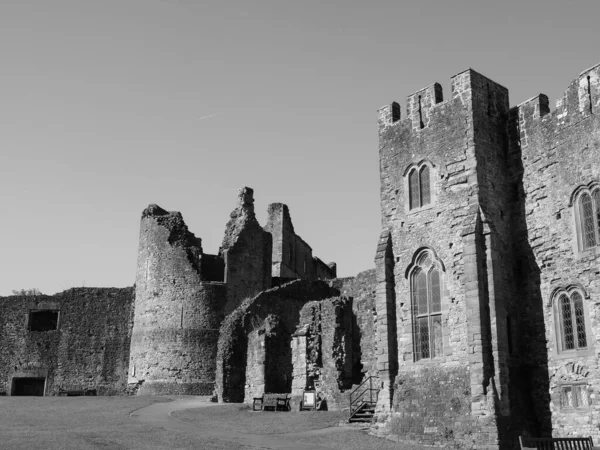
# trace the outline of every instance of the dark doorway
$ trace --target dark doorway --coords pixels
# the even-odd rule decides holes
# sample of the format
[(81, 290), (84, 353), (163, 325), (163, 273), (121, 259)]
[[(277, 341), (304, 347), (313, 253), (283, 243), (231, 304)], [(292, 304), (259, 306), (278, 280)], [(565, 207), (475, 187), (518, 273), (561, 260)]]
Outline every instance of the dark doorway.
[(42, 331), (40, 332), (55, 330), (58, 328), (58, 323), (59, 311), (55, 310), (34, 310), (29, 312), (29, 330), (32, 331)]
[(45, 378), (28, 378), (25, 377), (21, 378), (13, 378), (12, 383), (12, 396), (43, 396), (44, 394)]

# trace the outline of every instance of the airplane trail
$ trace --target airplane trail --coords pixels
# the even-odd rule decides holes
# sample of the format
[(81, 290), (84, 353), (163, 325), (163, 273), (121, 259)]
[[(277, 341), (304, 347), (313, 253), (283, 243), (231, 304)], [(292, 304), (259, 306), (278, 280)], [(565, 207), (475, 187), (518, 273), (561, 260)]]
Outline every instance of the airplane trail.
[(213, 117), (221, 114), (221, 112), (217, 112), (219, 113), (216, 113), (205, 116), (199, 118), (196, 120), (201, 120)]

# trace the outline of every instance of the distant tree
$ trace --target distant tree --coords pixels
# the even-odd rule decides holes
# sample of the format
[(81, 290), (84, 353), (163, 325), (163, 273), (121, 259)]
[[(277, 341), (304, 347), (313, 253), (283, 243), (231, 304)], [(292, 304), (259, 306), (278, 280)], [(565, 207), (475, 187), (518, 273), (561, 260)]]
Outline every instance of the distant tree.
[(12, 290), (12, 294), (16, 296), (31, 296), (42, 295), (41, 291), (36, 288), (32, 288), (30, 289)]

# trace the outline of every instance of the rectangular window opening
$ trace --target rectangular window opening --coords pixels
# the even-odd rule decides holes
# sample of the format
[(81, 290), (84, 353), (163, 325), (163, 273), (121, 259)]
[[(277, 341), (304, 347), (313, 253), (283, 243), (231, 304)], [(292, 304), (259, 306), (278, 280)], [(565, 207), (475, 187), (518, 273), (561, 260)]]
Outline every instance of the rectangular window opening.
[(570, 385), (561, 385), (560, 397), (561, 407), (570, 409), (587, 408), (592, 404), (586, 384), (574, 384)]
[(29, 313), (29, 330), (32, 331), (44, 332), (58, 329), (59, 310), (31, 310)]

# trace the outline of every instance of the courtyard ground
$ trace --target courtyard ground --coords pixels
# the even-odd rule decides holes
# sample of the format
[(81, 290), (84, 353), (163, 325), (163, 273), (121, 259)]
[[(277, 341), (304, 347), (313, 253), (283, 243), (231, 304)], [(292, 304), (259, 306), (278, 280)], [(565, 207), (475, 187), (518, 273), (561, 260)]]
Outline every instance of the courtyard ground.
[(341, 412), (252, 412), (248, 405), (208, 403), (205, 398), (191, 397), (0, 397), (0, 449), (55, 450), (76, 450), (101, 449), (106, 450), (153, 449), (238, 450), (278, 449), (300, 450), (333, 449), (421, 450), (425, 447), (397, 443), (370, 436), (364, 431), (336, 426), (347, 416)]

